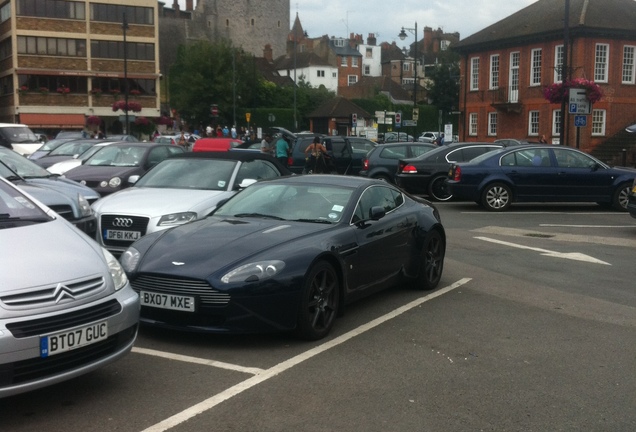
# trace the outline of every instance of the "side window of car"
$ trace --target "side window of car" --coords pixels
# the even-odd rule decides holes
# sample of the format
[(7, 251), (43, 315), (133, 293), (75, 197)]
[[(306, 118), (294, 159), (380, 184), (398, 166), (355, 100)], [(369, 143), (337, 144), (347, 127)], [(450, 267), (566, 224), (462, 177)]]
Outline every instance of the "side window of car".
[(462, 162), (463, 160), (461, 149), (457, 149), (452, 151), (447, 154), (445, 158), (447, 162), (451, 163), (454, 162)]
[(556, 157), (558, 166), (564, 168), (587, 168), (593, 166), (594, 160), (583, 154), (568, 150), (564, 149), (553, 149), (554, 153)]
[(242, 163), (239, 170), (235, 184), (240, 184), (243, 180), (248, 179), (260, 180), (278, 177), (278, 173), (270, 162), (260, 160), (256, 160)]
[(168, 147), (163, 146), (152, 149), (148, 157), (148, 165), (151, 166), (155, 165), (165, 159), (169, 154)]
[(458, 156), (457, 162), (465, 161), (469, 161), (482, 154), (486, 152), (485, 147), (477, 146), (473, 147), (462, 148), (461, 152), (461, 161)]
[(415, 145), (410, 147), (411, 157), (416, 157), (429, 151), (432, 148), (425, 146), (421, 146)]
[(364, 191), (358, 203), (358, 205), (354, 213), (354, 221), (368, 219), (370, 216), (372, 207), (381, 206), (387, 213), (397, 208), (396, 199), (393, 193), (393, 189), (382, 186), (373, 186)]
[(406, 146), (391, 146), (393, 147), (382, 148), (381, 152), (380, 157), (386, 159), (402, 159), (408, 157), (407, 152)]
[(343, 140), (332, 140), (332, 145), (333, 153), (336, 158), (345, 158), (351, 156), (351, 150), (349, 145)]

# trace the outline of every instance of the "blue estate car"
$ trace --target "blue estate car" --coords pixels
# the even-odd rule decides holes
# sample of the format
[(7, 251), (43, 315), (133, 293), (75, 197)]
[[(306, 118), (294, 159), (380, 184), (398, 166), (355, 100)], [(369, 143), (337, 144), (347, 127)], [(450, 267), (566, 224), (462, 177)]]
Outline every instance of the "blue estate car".
[(510, 147), (488, 153), (474, 159), (470, 162), (454, 164), (449, 171), (447, 186), (456, 199), (473, 201), (492, 211), (506, 211), (513, 202), (593, 202), (622, 211), (626, 210), (629, 196), (636, 174), (636, 169), (620, 167), (610, 167), (586, 153), (572, 148), (550, 145), (535, 144)]

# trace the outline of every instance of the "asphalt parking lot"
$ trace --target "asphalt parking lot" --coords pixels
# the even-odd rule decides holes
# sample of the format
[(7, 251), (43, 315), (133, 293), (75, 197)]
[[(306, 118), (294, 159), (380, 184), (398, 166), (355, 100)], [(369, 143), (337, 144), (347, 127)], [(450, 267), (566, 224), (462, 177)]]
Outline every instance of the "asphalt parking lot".
[(498, 430), (515, 431), (545, 430), (636, 431), (636, 348), (633, 343), (636, 326), (633, 259), (636, 248), (636, 219), (594, 206), (516, 206), (508, 213), (487, 213), (473, 204), (451, 203), (438, 204), (449, 237), (445, 270), (439, 289), (429, 293), (402, 287), (379, 293), (349, 307), (327, 339), (308, 344), (285, 334), (233, 336), (186, 334), (142, 327), (134, 351), (122, 361), (80, 378), (34, 392), (0, 400), (0, 426), (7, 431), (385, 431), (427, 430), (434, 431)]

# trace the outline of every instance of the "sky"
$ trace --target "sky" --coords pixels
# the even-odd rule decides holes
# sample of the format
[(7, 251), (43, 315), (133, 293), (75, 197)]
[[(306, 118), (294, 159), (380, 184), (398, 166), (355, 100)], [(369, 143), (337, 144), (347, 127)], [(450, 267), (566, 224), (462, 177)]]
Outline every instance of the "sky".
[[(408, 38), (402, 41), (397, 37), (402, 27), (414, 29), (417, 22), (419, 40), (421, 40), (425, 25), (434, 29), (440, 28), (445, 32), (452, 33), (459, 32), (462, 39), (518, 11), (535, 2), (536, 0), (363, 0), (354, 1), (340, 0), (290, 0), (290, 26), (292, 26), (297, 12), (303, 27), (310, 38), (326, 35), (340, 37), (348, 37), (350, 33), (361, 34), (365, 40), (369, 33), (374, 33), (378, 43), (395, 41), (399, 46), (406, 46), (414, 41), (413, 34), (407, 31)], [(181, 7), (185, 9), (185, 0), (179, 0)], [(166, 6), (173, 4), (168, 0)]]

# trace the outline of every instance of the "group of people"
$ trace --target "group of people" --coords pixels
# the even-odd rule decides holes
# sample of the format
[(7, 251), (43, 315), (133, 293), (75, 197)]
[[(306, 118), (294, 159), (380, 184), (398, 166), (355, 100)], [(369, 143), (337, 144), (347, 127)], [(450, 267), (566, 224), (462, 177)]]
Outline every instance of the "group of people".
[(207, 126), (205, 132), (206, 133), (205, 137), (212, 138), (219, 137), (223, 137), (227, 138), (230, 137), (235, 139), (238, 138), (238, 135), (236, 127), (234, 125), (230, 128), (226, 125), (222, 127), (219, 124), (216, 129), (216, 130), (211, 127), (213, 126)]
[(284, 138), (281, 134), (277, 136), (273, 145), (274, 137), (270, 134), (266, 134), (261, 142), (261, 146), (260, 149), (262, 153), (269, 154), (273, 156), (281, 162), (284, 166), (288, 167), (288, 159), (291, 154), (291, 150), (288, 142)]

